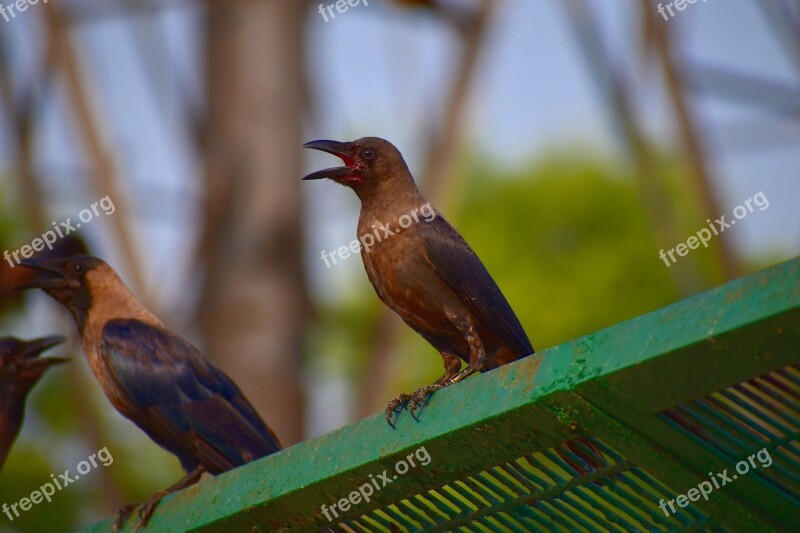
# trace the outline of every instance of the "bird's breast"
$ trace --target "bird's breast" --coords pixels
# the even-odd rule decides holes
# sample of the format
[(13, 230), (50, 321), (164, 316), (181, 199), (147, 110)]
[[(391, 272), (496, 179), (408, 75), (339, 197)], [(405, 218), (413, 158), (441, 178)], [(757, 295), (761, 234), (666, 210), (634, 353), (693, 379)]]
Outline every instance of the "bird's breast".
[(410, 265), (420, 260), (419, 253), (407, 237), (396, 235), (382, 235), (387, 228), (378, 226), (378, 231), (368, 232), (373, 228), (369, 226), (365, 228), (360, 228), (359, 234), (362, 244), (365, 240), (363, 236), (369, 234), (376, 240), (370, 248), (362, 245), (361, 256), (369, 279), (382, 299), (392, 295), (396, 298), (408, 288), (409, 283)]
[(457, 296), (435, 271), (427, 260), (423, 243), (412, 227), (408, 229), (406, 234), (396, 234), (383, 239), (369, 250), (362, 248), (362, 257), (368, 278), (382, 301), (400, 316), (403, 320), (420, 333), (456, 333), (446, 315), (447, 310), (457, 310), (461, 313), (466, 312), (462, 303)]
[(83, 340), (83, 347), (86, 358), (90, 368), (102, 390), (105, 395), (114, 407), (122, 414), (128, 418), (131, 418), (131, 413), (116, 379), (112, 375), (108, 365), (102, 355), (100, 338), (95, 339), (88, 336)]

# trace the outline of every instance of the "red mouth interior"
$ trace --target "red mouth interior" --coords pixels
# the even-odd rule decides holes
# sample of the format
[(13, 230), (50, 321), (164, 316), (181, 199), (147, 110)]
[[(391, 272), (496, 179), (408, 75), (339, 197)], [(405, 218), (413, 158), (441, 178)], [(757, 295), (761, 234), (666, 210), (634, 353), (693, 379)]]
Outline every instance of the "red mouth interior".
[(334, 155), (337, 155), (343, 162), (348, 168), (356, 168), (356, 162), (353, 158), (348, 155), (344, 153), (337, 153)]

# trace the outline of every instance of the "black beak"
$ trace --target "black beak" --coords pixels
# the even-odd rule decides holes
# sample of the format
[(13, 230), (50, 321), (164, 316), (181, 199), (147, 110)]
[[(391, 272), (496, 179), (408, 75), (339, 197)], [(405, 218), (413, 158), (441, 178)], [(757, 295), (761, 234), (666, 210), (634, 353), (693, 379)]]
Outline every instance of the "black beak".
[(37, 258), (23, 260), (19, 265), (39, 271), (39, 275), (35, 278), (17, 285), (15, 289), (19, 290), (34, 289), (38, 288), (41, 289), (58, 288), (62, 286), (65, 280), (64, 276), (56, 265), (45, 259)]
[(25, 347), (22, 353), (22, 358), (34, 358), (40, 355), (47, 350), (64, 342), (66, 339), (61, 336), (51, 336), (30, 341), (25, 343)]
[(18, 364), (21, 368), (38, 375), (50, 366), (65, 363), (70, 360), (66, 358), (49, 357), (43, 358), (37, 358), (45, 351), (67, 340), (61, 336), (52, 336), (33, 340), (25, 343), (25, 346), (18, 360)]
[(312, 173), (301, 179), (306, 180), (312, 180), (328, 178), (336, 181), (353, 176), (359, 176), (360, 172), (356, 165), (354, 158), (350, 155), (352, 146), (352, 143), (334, 141), (330, 140), (316, 140), (304, 144), (302, 148), (308, 148), (323, 151), (336, 156), (343, 160), (346, 166), (329, 168)]

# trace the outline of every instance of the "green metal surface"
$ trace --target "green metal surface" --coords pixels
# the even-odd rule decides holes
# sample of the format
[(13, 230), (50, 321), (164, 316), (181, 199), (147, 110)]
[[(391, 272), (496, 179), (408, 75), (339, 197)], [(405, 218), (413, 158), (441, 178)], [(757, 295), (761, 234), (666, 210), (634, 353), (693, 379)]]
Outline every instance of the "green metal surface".
[[(152, 520), (148, 531), (346, 531), (718, 531), (798, 530), (800, 515), (800, 257), (649, 314), (553, 348), (436, 393), (417, 422), (403, 412), (394, 431), (379, 414), (199, 484), (163, 500)], [(667, 516), (659, 507), (659, 499), (671, 500), (709, 479), (709, 473), (736, 472), (734, 464), (765, 447), (774, 463), (758, 467), (726, 485)], [(329, 521), (321, 512), (385, 471), (392, 481)], [(426, 465), (415, 455), (416, 466), (394, 480), (395, 464), (423, 447), (431, 461)], [(110, 531), (110, 520), (90, 527), (85, 531)], [(600, 454), (575, 441), (591, 437)]]

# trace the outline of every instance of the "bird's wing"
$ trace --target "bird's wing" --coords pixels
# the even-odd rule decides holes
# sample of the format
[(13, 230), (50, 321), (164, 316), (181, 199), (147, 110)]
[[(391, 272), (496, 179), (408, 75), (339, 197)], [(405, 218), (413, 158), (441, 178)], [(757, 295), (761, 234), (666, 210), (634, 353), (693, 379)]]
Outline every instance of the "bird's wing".
[(429, 262), (441, 279), (447, 283), (467, 306), (501, 339), (520, 357), (533, 353), (533, 348), (522, 326), (501, 291), (476, 254), (457, 231), (442, 217), (442, 216), (438, 214), (431, 222), (420, 221), (416, 226), (420, 233)]
[(182, 463), (200, 462), (216, 473), (238, 466), (253, 459), (278, 451), (281, 447), (277, 439), (239, 389), (224, 373), (206, 361), (189, 342), (168, 331), (133, 319), (116, 319), (108, 322), (103, 328), (101, 350), (110, 371), (130, 405), (130, 411), (141, 414), (132, 420), (158, 443), (179, 456)]

